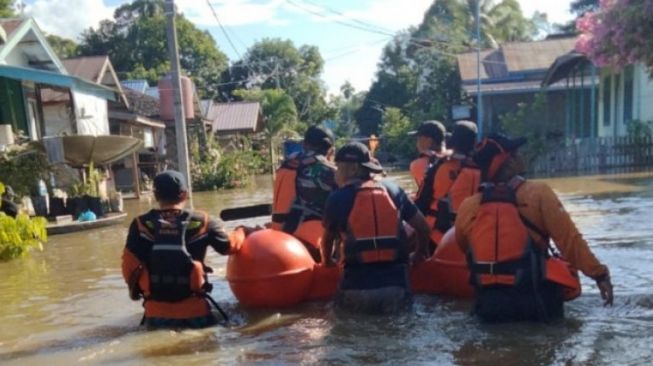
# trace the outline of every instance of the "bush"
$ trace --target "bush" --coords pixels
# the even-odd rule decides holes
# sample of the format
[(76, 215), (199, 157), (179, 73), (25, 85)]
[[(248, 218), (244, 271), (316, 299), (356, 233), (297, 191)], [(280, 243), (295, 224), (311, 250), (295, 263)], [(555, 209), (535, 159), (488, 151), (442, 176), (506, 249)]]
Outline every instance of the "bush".
[(22, 147), (22, 148), (3, 153), (0, 153), (0, 176), (5, 184), (11, 186), (18, 197), (28, 196), (36, 192), (37, 184), (40, 178), (47, 182), (49, 176), (50, 168), (47, 157), (45, 154), (37, 150), (32, 150), (28, 147)]
[(19, 214), (15, 219), (0, 212), (0, 261), (6, 261), (23, 256), (28, 253), (29, 249), (35, 247), (42, 251), (42, 242), (47, 241), (47, 233), (46, 229), (47, 221), (44, 217), (38, 217), (31, 219), (26, 214)]
[(398, 108), (387, 108), (383, 117), (382, 136), (384, 139), (384, 143), (380, 144), (380, 149), (394, 157), (410, 159), (416, 156), (415, 147), (415, 137), (408, 134), (414, 127), (406, 116), (404, 116)]
[(528, 163), (531, 163), (540, 155), (546, 151), (548, 142), (545, 138), (549, 132), (546, 125), (534, 125), (532, 122), (532, 117), (541, 113), (545, 109), (547, 104), (546, 95), (543, 93), (538, 93), (535, 97), (532, 103), (519, 103), (515, 112), (509, 112), (499, 117), (501, 124), (502, 132), (504, 132), (513, 138), (518, 137), (526, 137), (528, 142), (520, 151)]
[[(194, 189), (198, 191), (207, 190), (226, 189), (246, 186), (250, 184), (254, 175), (262, 173), (266, 167), (266, 161), (260, 152), (249, 150), (239, 150), (223, 152), (214, 141), (209, 140), (203, 153), (204, 159), (194, 158), (192, 164), (192, 170), (191, 174)], [(193, 156), (199, 155), (197, 146), (192, 146)]]

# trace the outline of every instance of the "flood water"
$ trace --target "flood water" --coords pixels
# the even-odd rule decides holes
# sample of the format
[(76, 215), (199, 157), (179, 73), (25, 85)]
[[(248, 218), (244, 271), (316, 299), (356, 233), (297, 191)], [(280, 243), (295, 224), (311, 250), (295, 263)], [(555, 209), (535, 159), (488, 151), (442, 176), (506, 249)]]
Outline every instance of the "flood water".
[[(256, 311), (240, 308), (224, 278), (225, 258), (211, 253), (207, 263), (215, 268), (213, 295), (235, 321), (235, 326), (188, 331), (144, 331), (138, 326), (142, 313), (140, 304), (130, 300), (120, 273), (120, 258), (130, 219), (151, 207), (147, 201), (125, 201), (130, 217), (123, 225), (72, 234), (52, 236), (42, 252), (34, 252), (30, 257), (0, 264), (0, 364), (39, 365), (102, 364), (110, 365), (255, 364), (313, 364), (346, 365), (352, 364), (523, 365), (653, 365), (653, 231), (653, 174), (628, 175), (548, 180), (558, 193), (598, 257), (611, 268), (615, 289), (615, 307), (604, 308), (595, 285), (588, 279), (583, 279), (583, 296), (566, 305), (567, 319), (551, 324), (481, 325), (468, 315), (470, 302), (419, 295), (411, 312), (389, 317), (367, 317), (336, 314), (328, 303), (311, 303), (289, 309)], [(271, 196), (268, 178), (260, 178), (258, 188), (220, 193), (195, 194), (195, 207), (217, 215), (222, 208), (267, 202)], [(410, 186), (406, 176), (396, 176), (401, 185)]]

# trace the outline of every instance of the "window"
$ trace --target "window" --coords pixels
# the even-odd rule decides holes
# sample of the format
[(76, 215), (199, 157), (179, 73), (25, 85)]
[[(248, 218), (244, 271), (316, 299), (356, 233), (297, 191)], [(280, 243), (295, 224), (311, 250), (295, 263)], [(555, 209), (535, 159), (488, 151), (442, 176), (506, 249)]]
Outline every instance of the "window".
[(610, 74), (603, 79), (602, 87), (603, 117), (603, 126), (610, 126), (611, 116), (611, 94), (612, 84), (611, 86), (612, 77)]
[(634, 89), (633, 91), (634, 83), (634, 68), (631, 64), (624, 69), (624, 98), (623, 121), (625, 125), (632, 121), (633, 115), (633, 99)]

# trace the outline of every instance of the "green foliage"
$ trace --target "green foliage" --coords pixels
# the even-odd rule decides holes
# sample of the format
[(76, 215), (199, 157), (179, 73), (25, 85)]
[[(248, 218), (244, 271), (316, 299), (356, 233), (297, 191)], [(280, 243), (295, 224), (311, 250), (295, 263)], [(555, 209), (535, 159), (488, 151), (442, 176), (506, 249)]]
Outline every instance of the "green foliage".
[(86, 181), (77, 183), (71, 186), (69, 193), (71, 197), (77, 197), (87, 195), (94, 197), (99, 197), (99, 193), (98, 188), (103, 179), (101, 174), (94, 166), (92, 162), (87, 168), (86, 177)]
[(0, 153), (0, 174), (5, 184), (11, 186), (18, 197), (27, 196), (36, 191), (37, 184), (40, 179), (48, 181), (50, 169), (47, 158), (44, 153), (39, 150), (34, 150), (29, 147), (23, 147), (9, 152)]
[(547, 103), (546, 93), (538, 93), (535, 97), (532, 103), (518, 103), (516, 111), (507, 113), (499, 117), (502, 130), (511, 137), (527, 137), (528, 143), (520, 150), (527, 161), (531, 162), (538, 156), (544, 152), (547, 144), (546, 137), (548, 133), (547, 126), (542, 124), (538, 125), (532, 123), (534, 116), (541, 114), (546, 107)]
[(234, 91), (234, 95), (247, 101), (256, 101), (260, 103), (265, 119), (265, 131), (268, 138), (274, 138), (284, 133), (292, 135), (296, 130), (300, 129), (297, 110), (293, 99), (283, 89), (253, 89), (249, 90), (242, 89)]
[[(476, 0), (440, 0), (434, 2), (425, 14), (423, 22), (419, 26), (398, 34), (384, 49), (375, 80), (370, 89), (361, 108), (357, 111), (355, 116), (361, 132), (365, 135), (379, 132), (383, 116), (383, 110), (389, 107), (399, 108), (414, 122), (430, 119), (435, 119), (447, 122), (451, 121), (450, 108), (463, 101), (462, 90), (454, 54), (472, 51), (476, 46), (475, 24)], [(518, 2), (514, 0), (504, 0), (498, 3), (488, 0), (481, 0), (481, 41), (484, 48), (496, 47), (503, 42), (530, 40), (539, 32), (534, 20), (524, 17)]]
[(14, 0), (0, 0), (0, 18), (6, 18), (15, 16), (12, 6), (14, 2)]
[(49, 44), (55, 52), (60, 59), (66, 59), (76, 57), (80, 55), (79, 45), (75, 41), (55, 35), (48, 35), (47, 40)]
[(204, 159), (200, 159), (199, 146), (196, 142), (192, 142), (190, 149), (193, 156), (191, 174), (194, 189), (198, 191), (224, 189), (242, 187), (250, 184), (254, 175), (262, 172), (266, 165), (265, 160), (259, 152), (250, 150), (239, 150), (224, 152), (211, 137), (204, 148), (203, 146)]
[(634, 120), (629, 122), (627, 126), (627, 130), (628, 136), (636, 138), (649, 138), (653, 136), (653, 121), (648, 121)]
[[(165, 29), (166, 21), (161, 0), (138, 0), (120, 7), (114, 12), (114, 19), (102, 21), (96, 29), (90, 28), (83, 33), (80, 51), (83, 56), (98, 55), (109, 55), (116, 70), (121, 77), (145, 78), (152, 84), (170, 70), (169, 57)], [(212, 36), (206, 31), (202, 31), (182, 15), (177, 15), (176, 21), (181, 67), (195, 83), (200, 96), (215, 97), (218, 92), (216, 85), (220, 82), (221, 73), (227, 68), (227, 58), (218, 48)]]
[(229, 98), (234, 97), (240, 98), (236, 91), (240, 89), (282, 89), (295, 102), (298, 119), (307, 122), (312, 125), (334, 117), (335, 111), (329, 109), (325, 101), (325, 90), (320, 79), (320, 75), (323, 70), (324, 62), (317, 47), (304, 45), (298, 48), (290, 40), (274, 39), (263, 39), (250, 47), (242, 59), (234, 63), (224, 75), (225, 84), (220, 90)]
[(42, 242), (47, 241), (47, 232), (46, 230), (47, 222), (46, 218), (38, 217), (31, 219), (26, 214), (19, 214), (15, 219), (0, 212), (0, 261), (6, 261), (23, 256), (32, 248), (38, 248), (42, 251)]
[(396, 157), (409, 158), (413, 157), (415, 154), (414, 149), (415, 141), (413, 136), (408, 135), (408, 132), (413, 129), (413, 126), (408, 118), (403, 115), (399, 109), (395, 108), (387, 108), (384, 114), (382, 129), (382, 136), (384, 139), (384, 143), (380, 145), (380, 149)]

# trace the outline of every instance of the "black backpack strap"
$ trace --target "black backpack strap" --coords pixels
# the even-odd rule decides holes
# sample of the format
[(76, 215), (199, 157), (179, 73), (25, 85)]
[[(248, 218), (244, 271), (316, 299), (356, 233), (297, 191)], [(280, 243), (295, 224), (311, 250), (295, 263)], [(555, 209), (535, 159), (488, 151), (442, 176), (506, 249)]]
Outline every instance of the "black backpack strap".
[(436, 174), (439, 167), (447, 160), (444, 158), (438, 158), (435, 156), (431, 156), (429, 160), (429, 164), (425, 174), (425, 177), (419, 190), (415, 200), (415, 204), (423, 215), (435, 214), (429, 210), (433, 199), (434, 192), (433, 187)]

